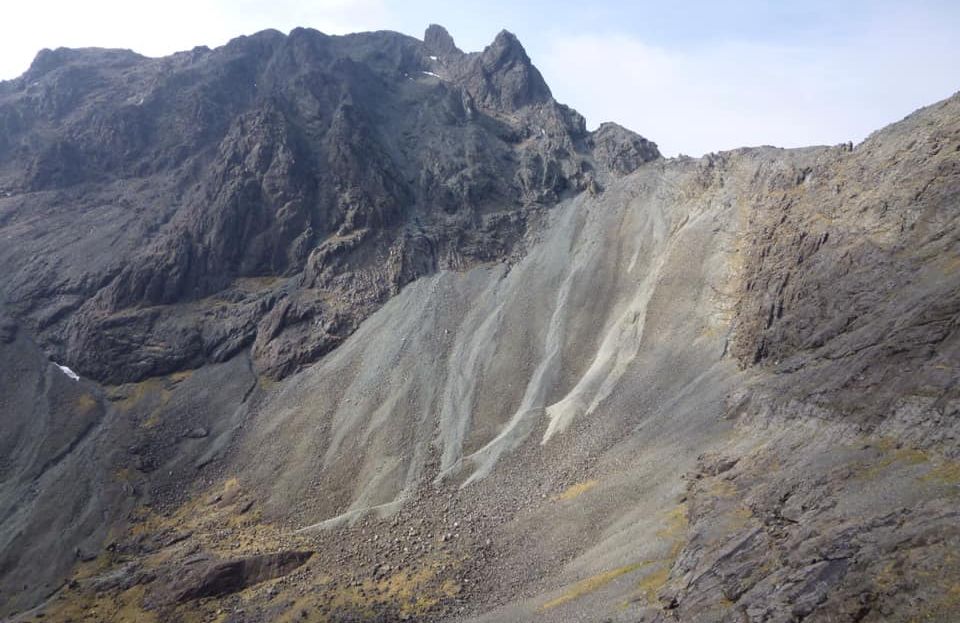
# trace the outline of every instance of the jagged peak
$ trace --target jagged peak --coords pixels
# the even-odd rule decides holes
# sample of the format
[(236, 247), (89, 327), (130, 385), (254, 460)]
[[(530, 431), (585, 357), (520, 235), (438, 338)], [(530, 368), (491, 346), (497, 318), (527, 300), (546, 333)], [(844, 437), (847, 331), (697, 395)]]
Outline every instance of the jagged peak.
[(516, 110), (527, 105), (546, 102), (552, 99), (551, 91), (540, 73), (534, 65), (516, 36), (507, 30), (502, 30), (496, 37), (493, 42), (480, 53), (471, 55), (470, 63), (466, 67), (468, 88), (474, 96), (487, 105), (502, 110)]
[(463, 53), (456, 45), (454, 39), (443, 26), (436, 24), (430, 24), (425, 32), (424, 39), (424, 43), (428, 50), (440, 56), (459, 54)]
[(484, 58), (493, 63), (500, 64), (504, 64), (511, 61), (518, 62), (525, 65), (533, 65), (523, 46), (514, 33), (504, 29), (499, 32), (492, 43), (484, 50), (482, 54)]
[(496, 36), (492, 44), (493, 46), (510, 47), (518, 47), (523, 52), (523, 47), (516, 35), (512, 32), (506, 29), (502, 29)]

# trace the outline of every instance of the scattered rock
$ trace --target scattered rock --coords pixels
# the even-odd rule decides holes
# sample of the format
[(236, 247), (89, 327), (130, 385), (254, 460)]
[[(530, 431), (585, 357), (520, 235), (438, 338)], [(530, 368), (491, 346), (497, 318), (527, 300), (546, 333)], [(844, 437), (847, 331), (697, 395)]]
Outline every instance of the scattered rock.
[(0, 344), (7, 344), (13, 342), (16, 336), (17, 330), (17, 324), (11, 319), (0, 315)]
[(192, 429), (186, 433), (185, 437), (193, 439), (198, 439), (207, 437), (209, 435), (209, 431), (204, 427), (197, 427)]
[(78, 560), (82, 562), (89, 562), (94, 560), (98, 557), (97, 553), (83, 550), (78, 546), (75, 550), (75, 555)]

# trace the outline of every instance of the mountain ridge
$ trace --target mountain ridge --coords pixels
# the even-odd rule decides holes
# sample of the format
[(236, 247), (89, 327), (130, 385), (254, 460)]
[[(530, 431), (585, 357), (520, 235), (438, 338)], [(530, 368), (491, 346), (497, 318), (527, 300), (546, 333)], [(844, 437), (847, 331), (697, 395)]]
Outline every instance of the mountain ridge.
[[(70, 92), (61, 82), (74, 80), (74, 102), (37, 102), (66, 137), (35, 155), (21, 140), (16, 161), (28, 161), (26, 171), (7, 170), (6, 193), (68, 191), (77, 180), (100, 180), (103, 201), (127, 201), (139, 210), (153, 192), (176, 198), (161, 210), (150, 206), (141, 242), (147, 256), (124, 268), (112, 266), (81, 276), (79, 285), (45, 294), (53, 309), (28, 314), (60, 357), (89, 376), (113, 382), (134, 380), (224, 358), (255, 341), (260, 367), (279, 377), (333, 348), (388, 295), (440, 261), (477, 261), (503, 241), (494, 254), (501, 258), (522, 234), (525, 204), (544, 204), (566, 190), (598, 184), (586, 158), (592, 138), (579, 115), (556, 103), (516, 38), (505, 31), (483, 52), (432, 60), (419, 41), (401, 35), (378, 33), (335, 38), (299, 28), (286, 36), (271, 30), (237, 39), (214, 51), (197, 50), (155, 60), (115, 51), (44, 52), (20, 81), (21, 99), (31, 100), (29, 81), (53, 73), (52, 93)], [(124, 310), (196, 300), (221, 291), (235, 278), (287, 278), (300, 272), (306, 292), (339, 287), (323, 276), (325, 262), (342, 262), (371, 235), (379, 246), (397, 245), (387, 289), (370, 284), (350, 286), (362, 299), (346, 310), (329, 309), (313, 294), (292, 303), (283, 293), (268, 293), (236, 313), (239, 335), (186, 335), (175, 318), (131, 316)], [(602, 150), (596, 164), (622, 173), (660, 155), (655, 145), (625, 131), (597, 133)], [(126, 103), (114, 111), (80, 59), (90, 56), (97, 71), (105, 71), (101, 59), (119, 57), (141, 94), (128, 93)], [(153, 327), (159, 321), (181, 335), (176, 348), (149, 361), (124, 361), (124, 354), (93, 334), (115, 333), (111, 340), (157, 343)], [(396, 132), (397, 114), (374, 103), (384, 98), (407, 97), (424, 95), (440, 122)], [(293, 325), (314, 322), (328, 327), (328, 335), (301, 349), (293, 344), (308, 337), (294, 326), (287, 337), (284, 317)], [(479, 236), (482, 244), (460, 243), (457, 253), (464, 258), (435, 258), (433, 249), (451, 236)], [(200, 80), (198, 97), (150, 83)], [(29, 290), (6, 297), (11, 306), (24, 309), (42, 296)], [(4, 105), (7, 128), (25, 117), (14, 99)], [(374, 72), (356, 63), (374, 39)], [(265, 320), (261, 307), (275, 308), (278, 300), (287, 300), (286, 309)], [(122, 188), (125, 180), (153, 180), (132, 193)], [(84, 319), (57, 327), (65, 308)], [(488, 214), (483, 202), (517, 207)], [(75, 122), (60, 117), (64, 106), (76, 106)], [(183, 126), (183, 118), (200, 115), (200, 126)], [(164, 66), (165, 78), (139, 76)], [(243, 261), (223, 241), (245, 248)], [(84, 353), (111, 352), (110, 363)], [(204, 99), (203, 89), (213, 89), (221, 101)], [(230, 206), (267, 204), (256, 212)], [(340, 94), (327, 80), (350, 86)], [(362, 167), (357, 158), (379, 163), (375, 168)], [(355, 278), (370, 282), (362, 266)], [(34, 265), (28, 283), (44, 268)], [(516, 119), (497, 116), (527, 111)], [(214, 109), (228, 115), (215, 122)], [(421, 166), (399, 165), (410, 158)], [(430, 67), (450, 76), (441, 80)]]
[[(694, 158), (663, 159), (652, 143), (612, 123), (587, 133), (581, 116), (548, 98), (509, 34), (487, 52), (462, 54), (448, 33), (431, 25), (422, 43), (400, 35), (264, 35), (152, 62), (194, 68), (148, 93), (132, 90), (115, 120), (76, 94), (90, 73), (50, 75), (45, 90), (0, 93), (0, 124), (52, 116), (48, 132), (0, 133), (0, 237), (13, 243), (0, 248), (0, 421), (0, 615), (14, 618), (152, 620), (730, 621), (884, 621), (918, 616), (949, 622), (956, 605), (960, 442), (960, 95), (922, 109), (853, 147), (747, 148)], [(140, 96), (156, 115), (143, 136), (105, 130), (133, 127)], [(69, 154), (92, 146), (126, 146), (79, 164)], [(91, 183), (83, 166), (128, 177)], [(260, 101), (225, 121), (210, 113)], [(286, 96), (256, 99), (255, 89), (289, 89)], [(11, 142), (33, 159), (10, 161)], [(50, 361), (82, 372), (77, 382)]]

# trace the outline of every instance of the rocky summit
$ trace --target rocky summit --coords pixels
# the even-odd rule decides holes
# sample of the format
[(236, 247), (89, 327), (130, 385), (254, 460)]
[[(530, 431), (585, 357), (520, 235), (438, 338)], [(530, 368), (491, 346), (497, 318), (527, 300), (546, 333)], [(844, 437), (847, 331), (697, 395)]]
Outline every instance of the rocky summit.
[(956, 621), (960, 600), (960, 94), (916, 112), (859, 143), (799, 149), (747, 148), (696, 158), (663, 158), (654, 143), (612, 122), (589, 131), (582, 115), (557, 102), (516, 36), (504, 30), (483, 52), (464, 53), (443, 27), (432, 25), (421, 40), (388, 31), (332, 37), (310, 29), (261, 33), (159, 59), (107, 49), (44, 49), (21, 77), (0, 84), (0, 616), (9, 621), (421, 621), (800, 622)]

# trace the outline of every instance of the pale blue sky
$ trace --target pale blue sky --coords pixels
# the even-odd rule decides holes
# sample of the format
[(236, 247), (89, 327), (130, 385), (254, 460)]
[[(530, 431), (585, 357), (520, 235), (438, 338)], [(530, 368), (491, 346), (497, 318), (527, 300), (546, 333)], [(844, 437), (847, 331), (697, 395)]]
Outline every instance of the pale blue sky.
[(941, 0), (898, 2), (855, 0), (787, 2), (688, 0), (684, 2), (545, 1), (527, 2), (498, 0), (461, 3), (420, 0), (165, 0), (161, 3), (124, 0), (36, 0), (5, 5), (0, 31), (0, 80), (21, 74), (39, 48), (63, 46), (127, 47), (153, 57), (201, 44), (216, 46), (234, 36), (272, 27), (286, 32), (301, 24), (333, 34), (385, 28), (420, 37), (428, 22), (444, 24), (464, 50), (480, 50), (504, 27), (516, 33), (546, 78), (558, 99), (580, 110), (591, 127), (612, 119), (658, 142), (665, 154), (696, 154), (748, 145), (797, 146), (862, 140), (867, 133), (960, 90), (960, 2)]

